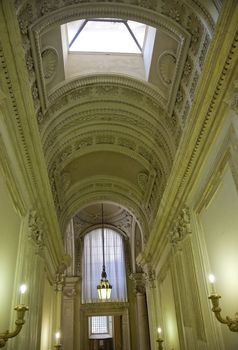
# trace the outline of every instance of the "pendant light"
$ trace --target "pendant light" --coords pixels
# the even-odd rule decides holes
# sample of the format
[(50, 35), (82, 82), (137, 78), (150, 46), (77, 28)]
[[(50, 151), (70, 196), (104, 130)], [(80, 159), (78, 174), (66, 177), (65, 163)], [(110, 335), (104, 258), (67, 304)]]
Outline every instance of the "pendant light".
[(103, 203), (102, 205), (102, 239), (103, 257), (103, 263), (101, 276), (101, 280), (99, 285), (97, 286), (98, 296), (100, 300), (105, 300), (103, 301), (110, 299), (112, 289), (112, 285), (110, 285), (109, 280), (108, 282), (105, 266), (105, 260), (104, 241), (104, 231), (103, 212)]

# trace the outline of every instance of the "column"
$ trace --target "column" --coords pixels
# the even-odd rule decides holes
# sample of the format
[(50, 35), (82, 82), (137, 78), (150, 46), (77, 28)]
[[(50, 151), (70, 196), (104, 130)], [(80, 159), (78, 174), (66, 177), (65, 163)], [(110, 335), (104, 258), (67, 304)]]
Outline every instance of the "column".
[(141, 350), (149, 350), (150, 348), (149, 326), (148, 319), (148, 315), (146, 299), (146, 295), (144, 275), (143, 273), (135, 273), (130, 276), (134, 280), (135, 286), (136, 299), (137, 307), (137, 318), (138, 340), (138, 349)]
[[(75, 317), (76, 306), (75, 308), (77, 293), (78, 295), (78, 287), (79, 277), (65, 277), (65, 285), (63, 290), (63, 294), (62, 315), (63, 313), (62, 322), (62, 348), (69, 350), (74, 350), (75, 336), (76, 336), (74, 330), (75, 321), (76, 315)], [(80, 331), (78, 328), (78, 332)]]

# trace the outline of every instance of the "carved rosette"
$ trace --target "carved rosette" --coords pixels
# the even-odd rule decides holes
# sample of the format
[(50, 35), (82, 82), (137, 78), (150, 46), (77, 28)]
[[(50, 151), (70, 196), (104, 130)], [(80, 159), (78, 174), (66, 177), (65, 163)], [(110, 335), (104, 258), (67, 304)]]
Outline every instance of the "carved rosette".
[(174, 222), (173, 228), (170, 232), (168, 237), (170, 242), (174, 247), (181, 248), (181, 243), (188, 234), (191, 234), (190, 215), (189, 209), (185, 206), (181, 211), (177, 218)]
[(37, 247), (37, 248), (42, 249), (45, 244), (44, 239), (44, 223), (42, 219), (40, 218), (35, 210), (31, 210), (29, 214), (28, 221), (29, 235), (28, 235), (30, 239), (34, 242)]

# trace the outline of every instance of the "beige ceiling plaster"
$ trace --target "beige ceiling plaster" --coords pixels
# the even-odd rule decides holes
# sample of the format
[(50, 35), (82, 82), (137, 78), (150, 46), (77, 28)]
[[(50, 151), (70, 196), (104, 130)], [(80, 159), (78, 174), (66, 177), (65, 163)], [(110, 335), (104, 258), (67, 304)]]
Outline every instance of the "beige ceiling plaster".
[[(146, 233), (158, 209), (159, 202), (165, 187), (176, 151), (191, 105), (214, 27), (214, 21), (208, 10), (195, 0), (190, 3), (172, 1), (153, 1), (145, 2), (130, 0), (125, 4), (119, 1), (105, 4), (94, 1), (74, 2), (70, 4), (66, 1), (59, 2), (52, 0), (51, 2), (35, 1), (34, 5), (17, 1), (19, 25), (26, 52), (26, 62), (32, 87), (32, 94), (35, 106), (53, 194), (58, 211), (59, 221), (63, 226), (83, 205), (104, 199), (115, 202), (129, 208)], [(50, 43), (43, 40), (55, 27), (55, 35), (59, 43), (59, 26), (71, 20), (91, 17), (123, 18), (143, 22), (156, 28), (174, 38), (174, 46), (167, 47), (175, 56), (174, 80), (169, 88), (170, 94), (169, 101), (160, 89), (123, 76), (101, 78), (97, 76), (60, 84), (64, 78), (63, 73), (50, 94), (46, 87), (45, 75), (48, 70), (42, 66), (42, 53)], [(76, 159), (84, 156), (84, 147), (88, 147), (89, 155), (99, 149), (107, 151), (114, 147), (113, 151), (128, 157), (133, 155), (132, 159), (142, 159), (150, 164), (147, 190), (143, 190), (145, 175), (142, 170), (139, 184), (130, 189), (127, 181), (123, 178), (106, 175), (94, 175), (88, 179), (70, 185), (70, 172), (62, 171), (67, 164)], [(62, 48), (58, 45), (57, 51), (59, 59), (56, 69), (60, 69), (62, 62)], [(62, 191), (62, 183), (68, 184), (66, 192)], [(117, 126), (118, 133), (113, 129)], [(58, 76), (53, 72), (52, 77)]]
[[(126, 209), (113, 203), (109, 202), (103, 202), (103, 222), (105, 227), (110, 227), (117, 230), (125, 236), (130, 238), (132, 227), (133, 217)], [(75, 239), (81, 236), (82, 237), (85, 233), (94, 228), (101, 226), (102, 222), (102, 203), (95, 203), (81, 209), (74, 217), (74, 229)]]

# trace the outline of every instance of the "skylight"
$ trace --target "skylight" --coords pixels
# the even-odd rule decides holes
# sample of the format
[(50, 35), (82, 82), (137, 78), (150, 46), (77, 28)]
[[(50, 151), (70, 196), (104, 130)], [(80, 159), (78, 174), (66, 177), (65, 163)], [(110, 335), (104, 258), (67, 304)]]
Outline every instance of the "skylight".
[(125, 53), (129, 54), (132, 53), (141, 54), (144, 44), (146, 29), (146, 25), (132, 21), (117, 19), (89, 19), (85, 20), (80, 20), (67, 23), (68, 47), (69, 52), (78, 52), (111, 53)]

